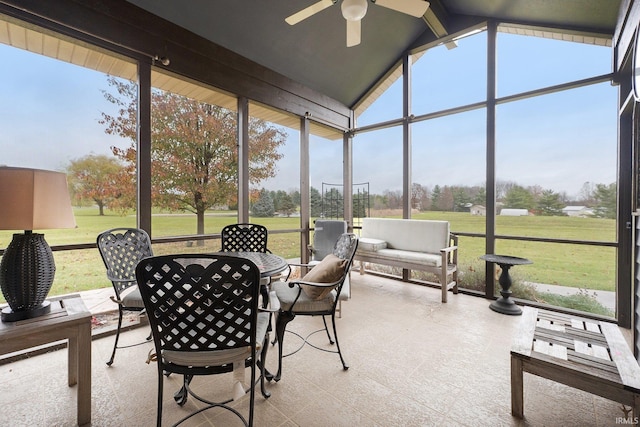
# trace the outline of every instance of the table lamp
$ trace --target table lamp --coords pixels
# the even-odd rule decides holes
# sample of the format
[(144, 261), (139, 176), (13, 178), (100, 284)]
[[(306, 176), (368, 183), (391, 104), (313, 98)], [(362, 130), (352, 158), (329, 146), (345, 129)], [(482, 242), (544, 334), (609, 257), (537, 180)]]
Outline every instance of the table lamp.
[(51, 249), (45, 240), (43, 234), (32, 233), (32, 230), (41, 229), (75, 228), (76, 224), (71, 205), (65, 173), (34, 169), (0, 166), (0, 230), (25, 230), (23, 234), (19, 233), (13, 234), (13, 239), (5, 250), (0, 263), (0, 288), (9, 306), (2, 309), (1, 320), (5, 322), (22, 320), (42, 315), (50, 312), (50, 303), (45, 300), (53, 282), (55, 271), (55, 265)]

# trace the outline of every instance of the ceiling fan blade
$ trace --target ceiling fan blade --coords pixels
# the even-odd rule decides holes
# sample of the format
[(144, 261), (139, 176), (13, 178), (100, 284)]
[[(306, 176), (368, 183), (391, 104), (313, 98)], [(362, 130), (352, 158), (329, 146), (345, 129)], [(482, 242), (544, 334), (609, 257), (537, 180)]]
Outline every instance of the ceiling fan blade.
[(290, 25), (294, 25), (331, 6), (336, 3), (334, 0), (321, 0), (304, 9), (300, 10), (300, 11), (289, 16), (284, 20)]
[(346, 46), (351, 47), (360, 44), (361, 40), (361, 20), (354, 21), (350, 20), (346, 20), (347, 25), (346, 30)]
[(422, 17), (427, 10), (430, 5), (429, 1), (417, 0), (375, 0), (375, 4), (384, 7), (419, 18)]

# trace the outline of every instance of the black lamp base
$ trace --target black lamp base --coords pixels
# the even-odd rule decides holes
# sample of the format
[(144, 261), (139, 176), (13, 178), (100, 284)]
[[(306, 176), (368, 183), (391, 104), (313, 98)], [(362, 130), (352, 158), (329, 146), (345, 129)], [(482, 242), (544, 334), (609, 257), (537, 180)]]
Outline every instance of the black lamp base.
[(43, 315), (50, 311), (50, 307), (45, 300), (52, 285), (55, 273), (55, 265), (52, 252), (43, 235), (26, 230), (24, 234), (14, 234), (12, 240), (6, 249), (0, 261), (0, 287), (7, 303), (10, 308), (2, 310), (0, 320), (6, 322), (22, 320)]
[(1, 315), (1, 322), (13, 322), (38, 317), (47, 314), (51, 311), (51, 305), (49, 301), (44, 301), (40, 306), (34, 309), (21, 311), (13, 311), (10, 307), (6, 307), (2, 310)]

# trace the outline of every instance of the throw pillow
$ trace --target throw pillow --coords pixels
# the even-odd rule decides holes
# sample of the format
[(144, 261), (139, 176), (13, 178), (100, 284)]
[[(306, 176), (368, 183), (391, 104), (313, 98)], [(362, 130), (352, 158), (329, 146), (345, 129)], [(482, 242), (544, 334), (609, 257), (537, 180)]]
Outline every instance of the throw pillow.
[[(318, 264), (309, 271), (302, 279), (304, 281), (323, 283), (330, 283), (339, 280), (344, 273), (347, 264), (347, 260), (342, 259), (332, 254), (329, 254)], [(335, 287), (320, 288), (308, 285), (301, 285), (302, 290), (311, 298), (316, 300), (320, 300), (326, 297)]]

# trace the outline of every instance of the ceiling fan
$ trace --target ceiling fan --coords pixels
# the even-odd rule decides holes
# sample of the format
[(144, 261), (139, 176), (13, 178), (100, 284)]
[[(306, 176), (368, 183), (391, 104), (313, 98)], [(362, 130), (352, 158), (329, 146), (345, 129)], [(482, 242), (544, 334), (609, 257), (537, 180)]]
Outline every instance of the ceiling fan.
[[(420, 0), (342, 0), (341, 9), (347, 24), (347, 39), (346, 44), (348, 48), (360, 44), (361, 38), (361, 21), (367, 11), (369, 1), (374, 4), (419, 18), (423, 16), (430, 4), (428, 1)], [(289, 16), (285, 20), (289, 25), (294, 25), (331, 6), (337, 3), (340, 0), (321, 0)]]

